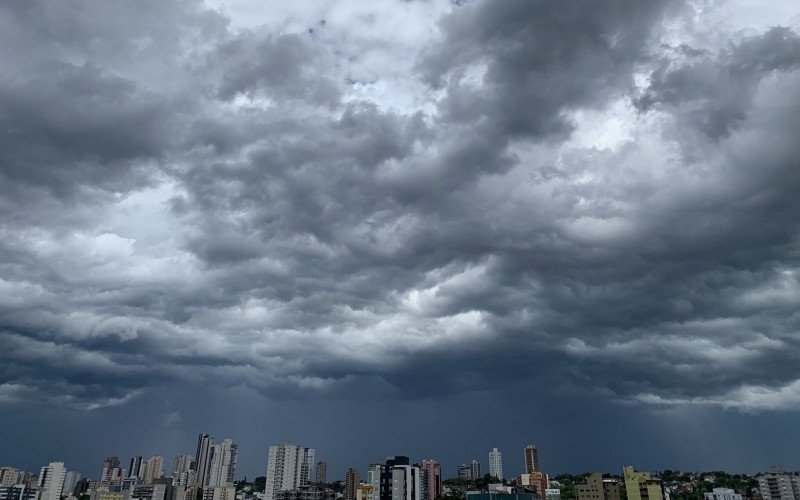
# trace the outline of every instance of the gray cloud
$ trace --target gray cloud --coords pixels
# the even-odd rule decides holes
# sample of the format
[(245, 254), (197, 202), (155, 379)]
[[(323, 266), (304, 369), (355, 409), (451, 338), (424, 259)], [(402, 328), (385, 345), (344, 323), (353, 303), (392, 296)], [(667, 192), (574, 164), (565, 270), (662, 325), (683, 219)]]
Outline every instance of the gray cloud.
[(0, 76), (0, 229), (0, 407), (35, 405), (110, 412), (135, 400), (158, 406), (162, 427), (179, 428), (192, 413), (150, 398), (169, 391), (229, 388), (292, 405), (322, 400), (387, 405), (529, 392), (557, 401), (588, 398), (614, 413), (624, 404), (645, 411), (706, 406), (757, 410), (797, 410), (800, 399), (798, 364), (798, 200), (799, 37), (792, 28), (773, 28), (744, 36), (725, 32), (722, 44), (695, 37), (675, 42), (670, 26), (692, 18), (691, 7), (679, 2), (473, 2), (453, 6), (414, 51), (398, 51), (396, 66), (410, 69), (402, 78), (388, 69), (396, 64), (354, 53), (353, 39), (380, 21), (369, 17), (327, 18), (325, 25), (241, 28), (198, 2), (144, 3), (135, 16), (124, 2), (66, 10), (51, 2), (6, 3), (0, 10), (0, 42), (22, 37), (25, 57), (1, 42), (0, 57), (13, 69)]

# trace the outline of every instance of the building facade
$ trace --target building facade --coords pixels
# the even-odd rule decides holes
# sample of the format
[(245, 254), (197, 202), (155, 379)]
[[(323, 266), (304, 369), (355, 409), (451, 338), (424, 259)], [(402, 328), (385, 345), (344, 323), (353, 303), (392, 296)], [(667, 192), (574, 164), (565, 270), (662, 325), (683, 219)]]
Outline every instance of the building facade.
[(318, 461), (316, 465), (315, 476), (315, 482), (318, 484), (327, 484), (327, 461)]
[(663, 498), (660, 481), (652, 477), (649, 473), (636, 471), (630, 466), (625, 466), (623, 470), (625, 489), (627, 496), (627, 500), (663, 500)]
[(494, 477), (502, 481), (503, 477), (502, 454), (497, 448), (493, 448), (493, 449), (489, 454), (489, 474)]
[(372, 469), (373, 500), (421, 500), (420, 468), (411, 465), (408, 456), (389, 456), (383, 464), (373, 464)]
[(620, 500), (620, 492), (619, 483), (615, 480), (603, 478), (601, 473), (594, 473), (586, 478), (586, 483), (575, 485), (576, 496), (577, 500)]
[(793, 500), (800, 499), (800, 483), (795, 475), (784, 472), (780, 467), (773, 467), (769, 472), (762, 475), (758, 478), (759, 487), (759, 491), (763, 500)]
[(525, 471), (526, 474), (529, 474), (533, 472), (540, 472), (539, 464), (538, 451), (536, 447), (532, 444), (526, 446), (524, 451)]
[(164, 462), (163, 457), (157, 455), (149, 458), (146, 462), (144, 467), (143, 480), (143, 484), (154, 484), (155, 480), (163, 476), (163, 468)]
[(712, 492), (704, 493), (704, 500), (742, 500), (742, 495), (735, 492), (734, 490), (726, 488), (713, 488)]
[(230, 439), (225, 439), (220, 443), (211, 445), (211, 450), (209, 464), (209, 468), (206, 480), (206, 486), (212, 487), (223, 486), (233, 486), (235, 479), (235, 472), (237, 463), (238, 445)]
[(275, 500), (277, 492), (294, 490), (309, 485), (311, 479), (310, 475), (315, 462), (315, 449), (285, 443), (280, 445), (272, 446), (269, 449), (265, 489), (265, 500)]
[(38, 478), (38, 486), (40, 491), (39, 500), (60, 500), (66, 473), (66, 469), (63, 462), (52, 462), (41, 468)]
[(420, 468), (421, 496), (422, 500), (434, 500), (442, 494), (442, 481), (441, 466), (439, 462), (434, 460), (424, 460), (420, 463), (416, 465)]

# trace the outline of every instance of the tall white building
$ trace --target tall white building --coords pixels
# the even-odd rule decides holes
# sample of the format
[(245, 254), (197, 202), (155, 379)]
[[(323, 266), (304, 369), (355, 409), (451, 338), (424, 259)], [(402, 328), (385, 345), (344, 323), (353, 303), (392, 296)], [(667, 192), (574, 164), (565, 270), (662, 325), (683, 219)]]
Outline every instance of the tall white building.
[(207, 486), (211, 487), (226, 486), (233, 486), (237, 459), (238, 445), (234, 443), (231, 439), (225, 439), (220, 443), (212, 445), (211, 452), (210, 464), (208, 473)]
[(62, 494), (67, 495), (71, 494), (75, 487), (78, 481), (81, 479), (82, 475), (76, 471), (71, 470), (66, 472), (64, 484), (62, 488)]
[(280, 445), (272, 446), (269, 449), (264, 500), (275, 500), (275, 494), (279, 491), (288, 491), (309, 484), (311, 480), (311, 472), (314, 468), (315, 458), (315, 449), (285, 443)]
[(497, 478), (502, 481), (503, 479), (502, 454), (496, 449), (498, 448), (494, 448), (489, 454), (489, 474), (492, 476)]
[(40, 492), (39, 500), (60, 500), (65, 479), (66, 473), (66, 469), (63, 462), (51, 462), (46, 466), (42, 467), (38, 479), (38, 484)]
[(205, 487), (208, 483), (208, 476), (210, 468), (211, 450), (213, 444), (212, 439), (208, 434), (199, 434), (196, 456), (196, 466), (197, 474), (196, 483), (200, 488)]

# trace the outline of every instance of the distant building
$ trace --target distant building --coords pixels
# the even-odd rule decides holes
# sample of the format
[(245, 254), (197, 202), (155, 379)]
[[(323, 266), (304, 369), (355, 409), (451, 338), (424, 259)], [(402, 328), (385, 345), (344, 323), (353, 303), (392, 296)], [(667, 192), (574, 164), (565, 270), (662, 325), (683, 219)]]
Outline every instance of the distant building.
[(466, 495), (466, 500), (541, 500), (537, 494), (533, 493), (506, 493), (494, 491), (486, 492), (468, 491)]
[(38, 478), (38, 486), (40, 491), (39, 500), (60, 500), (66, 473), (66, 469), (63, 462), (53, 462), (41, 468)]
[(538, 451), (536, 447), (532, 444), (526, 446), (524, 451), (525, 469), (525, 473), (528, 474), (540, 471), (539, 464)]
[(208, 483), (208, 479), (210, 468), (212, 444), (213, 446), (212, 438), (207, 434), (200, 433), (198, 437), (198, 441), (195, 458), (195, 465), (197, 472), (196, 485), (201, 488), (205, 487)]
[(545, 490), (545, 500), (559, 500), (561, 499), (560, 490), (559, 488), (549, 488)]
[(37, 491), (34, 489), (22, 484), (17, 484), (13, 485), (0, 485), (0, 500), (36, 500), (37, 496)]
[(651, 477), (649, 473), (636, 471), (630, 466), (625, 466), (623, 472), (627, 500), (663, 500), (661, 486), (659, 480)]
[(490, 476), (495, 477), (502, 481), (503, 477), (502, 454), (497, 448), (493, 448), (493, 450), (489, 454), (489, 472)]
[(601, 473), (594, 473), (586, 478), (586, 483), (575, 485), (576, 497), (577, 500), (620, 500), (620, 486), (618, 482), (612, 479), (604, 480)]
[(0, 467), (0, 486), (11, 486), (15, 485), (20, 484), (20, 471), (13, 467), (4, 466), (6, 467)]
[(64, 484), (62, 490), (62, 495), (68, 495), (72, 493), (75, 487), (82, 476), (79, 472), (72, 470), (66, 471)]
[(156, 455), (149, 458), (146, 462), (144, 467), (143, 482), (145, 484), (154, 484), (155, 480), (161, 478), (163, 475), (163, 466), (164, 462), (163, 457)]
[(483, 477), (481, 470), (481, 463), (474, 459), (470, 463), (470, 475), (469, 479), (474, 481)]
[(470, 480), (470, 476), (471, 468), (468, 464), (462, 464), (458, 466), (457, 471), (457, 477), (463, 479)]
[(539, 496), (543, 498), (545, 497), (545, 490), (549, 488), (549, 477), (540, 471), (535, 471), (528, 474), (522, 474), (518, 479), (518, 485), (523, 486), (531, 486)]
[(344, 489), (344, 500), (356, 500), (356, 491), (360, 483), (360, 474), (358, 470), (352, 468), (348, 468), (345, 478)]
[(374, 500), (374, 490), (373, 486), (370, 481), (369, 483), (359, 485), (358, 489), (356, 491), (356, 500)]
[(311, 478), (311, 470), (315, 463), (315, 449), (286, 443), (269, 447), (268, 460), (266, 475), (265, 494), (264, 500), (276, 500), (276, 496), (279, 491), (291, 491), (309, 485)]
[(759, 491), (763, 500), (795, 500), (800, 498), (800, 485), (796, 476), (785, 472), (781, 468), (776, 466), (771, 468), (770, 472), (764, 474), (758, 478), (759, 487)]
[(211, 445), (209, 469), (206, 481), (206, 486), (210, 487), (227, 486), (234, 486), (235, 472), (237, 463), (238, 445), (230, 439), (225, 439), (220, 443)]
[(725, 488), (715, 488), (709, 493), (704, 493), (704, 500), (742, 500), (742, 495), (736, 493), (734, 490)]
[(421, 500), (421, 493), (420, 472), (419, 468), (411, 465), (407, 456), (389, 456), (384, 464), (379, 464), (377, 470), (373, 469), (373, 500)]
[(434, 460), (423, 460), (418, 466), (420, 470), (421, 494), (421, 500), (435, 500), (442, 492), (442, 484), (441, 467), (440, 463)]
[(236, 494), (236, 490), (234, 486), (208, 486), (203, 489), (203, 500), (235, 500)]
[(143, 458), (141, 455), (136, 457), (132, 457), (130, 463), (128, 471), (128, 478), (137, 478), (141, 479), (143, 471), (142, 468)]
[(285, 490), (276, 492), (275, 500), (335, 500), (336, 496), (335, 492), (333, 490), (313, 485), (308, 485), (290, 490)]
[(315, 482), (318, 484), (327, 484), (327, 461), (318, 461), (316, 465), (315, 478)]

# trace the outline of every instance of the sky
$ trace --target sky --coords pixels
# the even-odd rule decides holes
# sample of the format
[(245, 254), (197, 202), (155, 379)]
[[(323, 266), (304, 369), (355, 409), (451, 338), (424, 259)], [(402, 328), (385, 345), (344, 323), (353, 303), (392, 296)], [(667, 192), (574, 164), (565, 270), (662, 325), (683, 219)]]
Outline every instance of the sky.
[(446, 478), (473, 457), (485, 463), (493, 446), (504, 452), (505, 476), (521, 473), (524, 445), (536, 444), (544, 472), (683, 469), (757, 472), (775, 464), (800, 470), (800, 219), (800, 5), (790, 0), (361, 1), (149, 0), (10, 0), (0, 3), (0, 414), (0, 463), (35, 471), (53, 459), (96, 478), (106, 456), (162, 455), (193, 454), (199, 432), (239, 442), (238, 477), (264, 474), (268, 446), (289, 441), (316, 448), (333, 479), (394, 454), (442, 461)]

